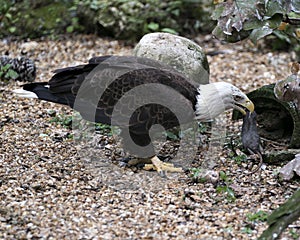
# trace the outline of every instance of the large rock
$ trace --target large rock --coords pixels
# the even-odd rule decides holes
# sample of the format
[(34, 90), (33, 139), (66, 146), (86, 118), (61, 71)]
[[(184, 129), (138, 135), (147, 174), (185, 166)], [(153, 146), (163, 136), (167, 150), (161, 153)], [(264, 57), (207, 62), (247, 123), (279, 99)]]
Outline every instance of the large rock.
[(209, 83), (209, 67), (206, 56), (202, 48), (198, 45), (192, 41), (186, 38), (167, 33), (156, 32), (158, 33), (151, 33), (144, 36), (143, 37), (136, 46), (134, 50), (134, 56), (145, 57), (160, 61), (168, 65), (174, 67), (178, 71), (182, 73), (191, 80), (199, 84), (205, 84)]

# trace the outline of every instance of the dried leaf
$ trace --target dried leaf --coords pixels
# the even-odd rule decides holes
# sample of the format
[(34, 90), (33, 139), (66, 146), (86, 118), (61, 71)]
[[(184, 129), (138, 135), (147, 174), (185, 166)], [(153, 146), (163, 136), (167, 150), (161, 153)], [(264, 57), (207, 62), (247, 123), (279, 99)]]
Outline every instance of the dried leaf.
[(281, 22), (279, 26), (278, 25), (278, 30), (282, 31), (285, 30), (286, 30), (288, 23), (284, 22)]

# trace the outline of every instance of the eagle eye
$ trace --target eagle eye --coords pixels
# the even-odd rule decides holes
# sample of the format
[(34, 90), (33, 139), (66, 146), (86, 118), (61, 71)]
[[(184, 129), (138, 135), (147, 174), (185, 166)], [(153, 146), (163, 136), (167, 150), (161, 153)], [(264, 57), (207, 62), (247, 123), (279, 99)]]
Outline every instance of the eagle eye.
[(234, 101), (238, 101), (237, 102), (241, 100), (242, 98), (242, 96), (238, 95), (234, 95)]

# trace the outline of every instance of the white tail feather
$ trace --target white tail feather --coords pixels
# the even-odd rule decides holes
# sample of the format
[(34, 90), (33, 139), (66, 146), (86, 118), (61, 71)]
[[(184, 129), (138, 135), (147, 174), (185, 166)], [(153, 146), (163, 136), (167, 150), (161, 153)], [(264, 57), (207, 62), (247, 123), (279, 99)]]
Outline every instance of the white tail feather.
[(19, 97), (28, 98), (38, 98), (38, 97), (35, 93), (22, 89), (16, 89), (12, 91)]

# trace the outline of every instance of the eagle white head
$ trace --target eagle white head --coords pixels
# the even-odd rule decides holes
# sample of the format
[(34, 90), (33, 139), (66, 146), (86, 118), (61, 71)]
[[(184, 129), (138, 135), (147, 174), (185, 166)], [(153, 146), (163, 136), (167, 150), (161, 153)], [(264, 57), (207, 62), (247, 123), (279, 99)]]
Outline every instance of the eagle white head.
[(246, 109), (253, 113), (254, 109), (254, 105), (248, 97), (239, 89), (233, 85), (229, 83), (223, 82), (215, 82), (217, 83), (212, 83), (204, 85), (200, 85), (198, 89), (197, 101), (196, 108), (196, 119), (200, 121), (208, 121), (216, 117), (225, 111), (229, 109), (236, 109), (245, 115), (246, 113)]

